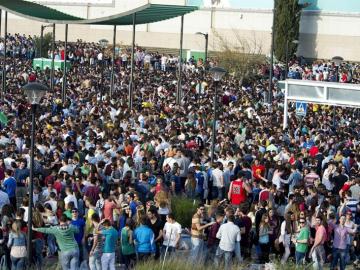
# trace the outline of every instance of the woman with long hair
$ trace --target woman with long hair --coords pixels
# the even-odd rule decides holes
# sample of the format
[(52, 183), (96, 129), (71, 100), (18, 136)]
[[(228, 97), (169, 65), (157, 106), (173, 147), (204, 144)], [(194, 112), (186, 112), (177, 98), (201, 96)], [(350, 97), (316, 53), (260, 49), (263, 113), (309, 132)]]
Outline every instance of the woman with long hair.
[(259, 228), (259, 245), (261, 250), (260, 263), (263, 264), (268, 262), (269, 260), (269, 247), (270, 249), (269, 242), (269, 230), (270, 232), (269, 218), (267, 214), (264, 214), (261, 219), (260, 225)]
[(124, 261), (126, 269), (132, 269), (133, 262), (135, 261), (135, 248), (133, 238), (134, 223), (132, 219), (127, 219), (125, 227), (121, 230), (120, 238), (121, 240), (121, 251)]
[(285, 216), (285, 220), (283, 221), (281, 225), (279, 242), (284, 244), (285, 252), (281, 260), (281, 263), (284, 264), (286, 263), (290, 255), (290, 245), (291, 239), (294, 235), (296, 233), (297, 227), (295, 219), (295, 215), (290, 210)]
[(17, 221), (15, 221), (12, 225), (12, 229), (9, 236), (8, 245), (7, 243), (9, 250), (10, 248), (10, 256), (12, 265), (11, 269), (14, 270), (23, 270), (25, 267), (25, 263), (27, 254), (26, 245), (26, 235), (22, 232), (21, 231), (21, 222)]
[(270, 250), (275, 251), (275, 247), (274, 245), (275, 241), (278, 236), (279, 231), (280, 227), (280, 220), (276, 212), (273, 208), (269, 208), (268, 210), (269, 226), (269, 242)]

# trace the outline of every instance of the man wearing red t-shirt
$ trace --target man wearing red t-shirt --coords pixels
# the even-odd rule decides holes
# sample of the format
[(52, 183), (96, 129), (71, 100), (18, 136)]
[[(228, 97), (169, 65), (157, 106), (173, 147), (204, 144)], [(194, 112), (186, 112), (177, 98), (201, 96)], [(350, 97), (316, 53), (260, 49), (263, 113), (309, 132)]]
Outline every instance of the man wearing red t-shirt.
[(229, 200), (233, 206), (237, 207), (246, 201), (247, 197), (247, 193), (251, 193), (251, 186), (245, 181), (244, 180), (244, 173), (245, 172), (241, 171), (237, 174), (237, 179), (232, 182), (231, 183), (229, 188), (228, 197)]
[(260, 163), (258, 159), (255, 159), (254, 164), (252, 166), (252, 173), (255, 181), (264, 180), (264, 177), (263, 177), (265, 173), (265, 166)]

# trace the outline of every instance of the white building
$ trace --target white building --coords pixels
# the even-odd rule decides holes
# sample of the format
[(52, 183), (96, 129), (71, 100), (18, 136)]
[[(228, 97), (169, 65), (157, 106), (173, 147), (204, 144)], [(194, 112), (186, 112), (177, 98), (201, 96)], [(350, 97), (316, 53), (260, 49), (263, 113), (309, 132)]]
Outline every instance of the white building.
[[(38, 0), (37, 2), (70, 14), (83, 18), (96, 18), (121, 13), (130, 9), (149, 3), (174, 4), (178, 5), (193, 4), (201, 4), (201, 10), (185, 15), (184, 32), (184, 49), (204, 50), (204, 37), (194, 34), (198, 32), (209, 32), (209, 50), (217, 50), (215, 33), (219, 33), (229, 39), (233, 38), (234, 32), (241, 37), (254, 40), (261, 45), (264, 54), (269, 54), (272, 20), (272, 10), (273, 0), (142, 0)], [(360, 0), (345, 0), (341, 1), (329, 0), (307, 0), (313, 4), (303, 12), (300, 29), (300, 43), (298, 54), (312, 58), (331, 58), (336, 55), (342, 56), (345, 60), (354, 61), (360, 61)], [(169, 20), (146, 25), (137, 25), (136, 43), (141, 46), (152, 47), (179, 48), (180, 17)], [(69, 25), (69, 41), (80, 39), (88, 41), (97, 41), (102, 38), (112, 40), (112, 27), (105, 26)], [(39, 35), (41, 23), (25, 19), (9, 14), (8, 32), (13, 33), (35, 34)], [(131, 26), (118, 26), (117, 43), (131, 44)], [(59, 25), (56, 29), (56, 39), (64, 39), (64, 25)]]

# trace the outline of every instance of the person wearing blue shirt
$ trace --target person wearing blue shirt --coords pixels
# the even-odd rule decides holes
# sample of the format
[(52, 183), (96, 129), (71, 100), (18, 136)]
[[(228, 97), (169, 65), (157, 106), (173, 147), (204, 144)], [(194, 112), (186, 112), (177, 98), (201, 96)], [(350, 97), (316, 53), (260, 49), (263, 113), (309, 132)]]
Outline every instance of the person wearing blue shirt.
[(83, 257), (83, 245), (85, 242), (84, 234), (85, 222), (83, 218), (79, 217), (79, 214), (78, 209), (74, 208), (73, 210), (72, 208), (72, 216), (71, 225), (76, 226), (78, 229), (78, 233), (76, 233), (75, 232), (74, 237), (79, 247), (79, 264), (81, 264)]
[(103, 230), (99, 231), (99, 234), (103, 235), (105, 238), (101, 260), (102, 269), (106, 269), (115, 270), (115, 254), (117, 243), (118, 237), (119, 235), (117, 230), (111, 226), (111, 222), (107, 219), (106, 219), (100, 223), (104, 228)]
[(3, 183), (3, 187), (5, 192), (8, 194), (9, 200), (13, 207), (14, 207), (15, 210), (17, 206), (16, 203), (16, 181), (14, 177), (12, 175), (12, 170), (6, 170), (5, 173), (5, 179)]
[(152, 230), (146, 225), (146, 216), (141, 216), (140, 219), (140, 226), (134, 230), (134, 240), (137, 254), (140, 261), (142, 260), (146, 260), (150, 258), (151, 254), (155, 255), (156, 249), (156, 247), (154, 239), (154, 234)]
[(135, 215), (137, 211), (137, 204), (135, 200), (135, 196), (134, 193), (129, 193), (128, 195), (128, 199), (129, 207), (131, 211), (131, 215), (130, 217), (136, 216)]

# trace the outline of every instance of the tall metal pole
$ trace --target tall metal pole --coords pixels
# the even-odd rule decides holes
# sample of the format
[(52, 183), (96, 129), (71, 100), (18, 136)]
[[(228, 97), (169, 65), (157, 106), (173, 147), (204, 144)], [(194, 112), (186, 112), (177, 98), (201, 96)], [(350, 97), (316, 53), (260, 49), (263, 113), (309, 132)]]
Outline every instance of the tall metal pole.
[(211, 164), (213, 164), (214, 160), (215, 145), (216, 139), (216, 131), (217, 113), (217, 98), (218, 86), (219, 82), (218, 81), (214, 81), (215, 89), (214, 101), (213, 102), (214, 108), (213, 115), (212, 131), (211, 148)]
[(181, 104), (182, 92), (182, 69), (183, 53), (182, 55), (183, 47), (183, 33), (184, 19), (184, 15), (182, 15), (181, 17), (181, 21), (180, 40), (180, 50), (179, 63), (178, 80), (178, 84), (176, 98), (176, 104), (180, 105)]
[[(333, 109), (333, 128), (335, 132), (336, 122), (336, 107), (334, 104)], [(336, 83), (340, 82), (339, 81), (339, 67), (340, 66), (336, 65), (335, 69), (336, 75), (335, 73), (336, 79)]]
[(133, 99), (134, 81), (134, 62), (135, 44), (136, 25), (136, 13), (134, 13), (133, 16), (133, 24), (132, 43), (131, 62), (131, 75), (129, 87), (128, 100), (128, 105), (130, 110), (132, 110), (133, 106)]
[(272, 84), (273, 72), (274, 54), (274, 48), (275, 30), (275, 25), (276, 7), (276, 0), (274, 0), (273, 17), (272, 27), (271, 46), (271, 54), (270, 63), (269, 82), (269, 99), (268, 97), (269, 104), (270, 109), (272, 105), (272, 94), (273, 82)]
[(54, 92), (54, 67), (55, 51), (55, 24), (53, 24), (53, 32), (52, 49), (52, 55), (51, 74), (50, 78), (51, 82), (50, 83), (51, 87), (51, 91)]
[(205, 60), (204, 62), (205, 72), (207, 68), (208, 50), (208, 41), (209, 35), (207, 32), (205, 35)]
[(289, 78), (288, 77), (288, 58), (289, 44), (289, 40), (287, 40), (286, 43), (286, 48), (285, 63), (285, 79)]
[(66, 77), (67, 69), (66, 65), (67, 57), (67, 51), (68, 33), (68, 24), (66, 24), (65, 27), (65, 36), (64, 53), (64, 61), (63, 76), (62, 93), (62, 104), (64, 104), (66, 99), (66, 93), (67, 75)]
[(31, 133), (31, 147), (30, 152), (31, 150), (30, 161), (30, 179), (29, 194), (29, 198), (28, 219), (28, 224), (27, 241), (28, 263), (30, 267), (30, 263), (32, 260), (32, 217), (33, 199), (33, 194), (34, 162), (34, 153), (35, 131), (35, 127), (36, 123), (35, 122), (36, 104), (32, 104), (31, 107), (32, 120)]
[(115, 73), (115, 56), (116, 38), (116, 30), (117, 26), (115, 25), (114, 24), (113, 35), (113, 45), (112, 62), (112, 66), (111, 79), (110, 94), (110, 98), (111, 100), (114, 91)]
[(43, 36), (44, 28), (46, 28), (42, 25), (41, 24), (41, 29), (40, 44), (40, 52), (39, 57), (42, 58), (42, 54), (43, 40)]
[(4, 99), (4, 96), (6, 92), (6, 64), (7, 46), (7, 40), (6, 42), (7, 36), (7, 31), (8, 15), (7, 11), (5, 11), (4, 34), (4, 49), (3, 66), (3, 73), (2, 82), (3, 86), (2, 93), (2, 99)]
[(0, 9), (0, 37), (2, 33), (2, 9)]

